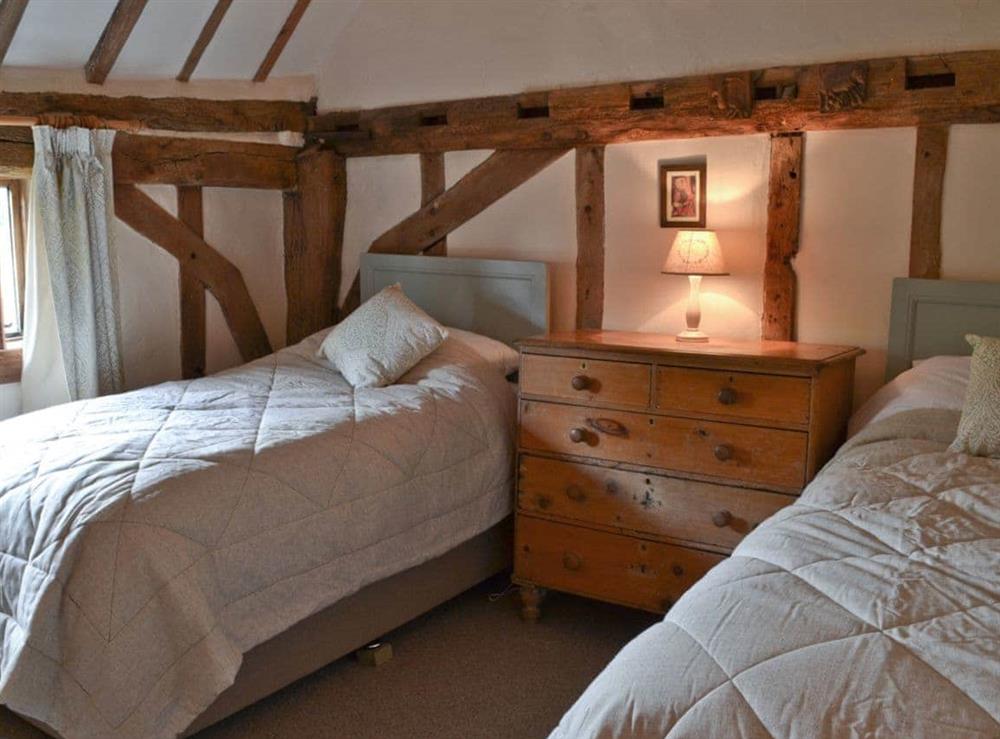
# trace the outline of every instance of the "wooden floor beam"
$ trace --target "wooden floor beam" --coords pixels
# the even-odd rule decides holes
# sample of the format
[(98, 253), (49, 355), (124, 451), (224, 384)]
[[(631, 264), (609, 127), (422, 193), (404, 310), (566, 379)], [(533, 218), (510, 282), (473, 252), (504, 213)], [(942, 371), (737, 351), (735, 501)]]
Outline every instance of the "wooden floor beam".
[(115, 184), (115, 215), (136, 231), (177, 258), (182, 267), (190, 269), (193, 274), (216, 298), (243, 359), (249, 361), (271, 353), (272, 349), (259, 315), (240, 272), (236, 267), (187, 226), (158, 205), (154, 200), (133, 185)]
[(580, 147), (576, 149), (576, 222), (577, 244), (576, 275), (577, 296), (576, 301), (576, 327), (582, 329), (601, 329), (603, 322), (604, 292), (605, 208), (604, 173), (604, 146), (592, 147)]
[(917, 133), (913, 196), (909, 274), (910, 278), (938, 279), (941, 275), (941, 231), (943, 186), (947, 157), (949, 131), (947, 126), (918, 127)]
[[(181, 264), (179, 271), (181, 371), (183, 379), (192, 379), (204, 376), (206, 368), (207, 331), (206, 288), (190, 265)], [(203, 205), (202, 187), (183, 186), (177, 188), (177, 202), (178, 220), (200, 237), (204, 238)]]
[(762, 338), (776, 340), (792, 340), (794, 336), (797, 280), (792, 261), (799, 249), (799, 243), (803, 152), (803, 136), (799, 134), (771, 136), (770, 167), (768, 198), (768, 212), (763, 293)]

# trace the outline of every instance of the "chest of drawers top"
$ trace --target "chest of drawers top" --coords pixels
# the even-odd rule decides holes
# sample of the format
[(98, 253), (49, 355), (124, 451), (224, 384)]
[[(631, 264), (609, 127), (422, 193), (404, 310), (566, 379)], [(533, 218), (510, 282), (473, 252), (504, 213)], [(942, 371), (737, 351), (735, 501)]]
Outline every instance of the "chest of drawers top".
[(593, 330), (578, 330), (552, 333), (522, 340), (519, 344), (521, 352), (568, 356), (591, 355), (597, 353), (617, 361), (654, 363), (666, 365), (704, 367), (805, 376), (813, 376), (824, 366), (853, 359), (864, 353), (862, 349), (850, 346), (764, 340), (733, 340), (715, 339), (702, 343), (678, 342), (673, 336), (639, 332)]

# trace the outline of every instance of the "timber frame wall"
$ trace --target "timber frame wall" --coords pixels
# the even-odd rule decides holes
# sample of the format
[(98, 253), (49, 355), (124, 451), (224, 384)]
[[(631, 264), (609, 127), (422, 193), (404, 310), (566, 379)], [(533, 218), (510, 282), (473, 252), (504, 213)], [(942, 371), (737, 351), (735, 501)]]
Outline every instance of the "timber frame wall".
[[(770, 68), (709, 75), (609, 84), (365, 110), (328, 112), (308, 118), (306, 140), (346, 157), (403, 154), (420, 154), (423, 189), (421, 209), (375, 240), (369, 250), (439, 254), (447, 234), (568, 151), (575, 151), (577, 211), (577, 326), (600, 329), (603, 312), (604, 220), (603, 148), (608, 144), (647, 140), (770, 133), (771, 144), (766, 255), (762, 311), (762, 337), (769, 339), (794, 339), (796, 282), (793, 260), (798, 250), (804, 131), (912, 126), (918, 128), (911, 241), (910, 277), (939, 278), (941, 194), (950, 124), (1000, 122), (1000, 51), (979, 51)], [(493, 148), (495, 154), (449, 189), (441, 190), (443, 151)], [(343, 309), (350, 311), (357, 303), (356, 282)]]
[[(287, 341), (292, 344), (355, 308), (360, 294), (355, 276), (345, 304), (338, 309), (346, 196), (346, 157), (412, 153), (421, 155), (421, 208), (377, 238), (369, 248), (375, 252), (446, 254), (448, 234), (571, 150), (576, 157), (577, 237), (577, 325), (582, 328), (602, 327), (605, 234), (604, 146), (642, 140), (770, 133), (771, 144), (762, 336), (769, 339), (794, 339), (796, 278), (792, 262), (798, 250), (804, 131), (911, 126), (918, 129), (909, 276), (939, 278), (941, 194), (950, 124), (1000, 122), (1000, 51), (984, 51), (783, 67), (681, 78), (601, 85), (369, 110), (315, 114), (315, 102), (198, 100), (186, 98), (126, 98), (48, 93), (0, 93), (0, 117), (65, 115), (131, 122), (136, 127), (174, 131), (249, 132), (293, 131), (306, 134), (306, 148), (218, 140), (118, 134), (113, 151), (116, 213), (123, 221), (177, 258), (180, 268), (182, 370), (185, 377), (199, 377), (205, 367), (205, 289), (217, 298), (244, 360), (267, 354), (272, 349), (240, 272), (203, 239), (201, 187), (270, 188), (284, 192), (285, 280), (288, 304)], [(0, 127), (0, 177), (23, 178), (29, 174), (33, 159), (30, 128)], [(490, 148), (495, 152), (448, 189), (444, 185), (445, 151)], [(135, 186), (154, 183), (178, 187), (178, 218), (174, 218)], [(10, 381), (16, 357), (0, 350), (0, 381)]]
[[(287, 341), (292, 343), (336, 321), (346, 187), (343, 158), (332, 151), (218, 139), (184, 138), (118, 133), (112, 150), (116, 217), (179, 260), (182, 376), (189, 379), (205, 373), (206, 337), (205, 290), (215, 297), (245, 362), (271, 353), (272, 348), (240, 271), (203, 239), (202, 187), (275, 189), (284, 192), (285, 278), (288, 296)], [(44, 116), (60, 111), (55, 119), (89, 116), (129, 117), (136, 126), (168, 126), (176, 130), (227, 131), (303, 130), (312, 105), (280, 101), (213, 101), (180, 99), (106, 98), (99, 96), (46, 94), (30, 95), (0, 93), (0, 109), (27, 116)], [(34, 154), (30, 127), (0, 126), (0, 177), (23, 180), (30, 177)], [(167, 184), (177, 187), (178, 217), (174, 217), (136, 187), (142, 184)], [(16, 381), (20, 373), (20, 351), (0, 351), (0, 382)]]

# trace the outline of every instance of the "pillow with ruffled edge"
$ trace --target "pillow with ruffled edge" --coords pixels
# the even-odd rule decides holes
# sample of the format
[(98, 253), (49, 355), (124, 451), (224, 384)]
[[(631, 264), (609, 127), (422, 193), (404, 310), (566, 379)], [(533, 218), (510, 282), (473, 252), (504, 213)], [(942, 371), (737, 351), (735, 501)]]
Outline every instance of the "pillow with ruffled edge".
[(950, 447), (950, 451), (961, 452), (976, 456), (1000, 458), (1000, 338), (986, 337), (970, 334), (965, 337), (973, 348), (969, 383), (956, 438)]
[(398, 283), (381, 290), (330, 331), (318, 350), (344, 377), (355, 388), (383, 387), (393, 383), (425, 357), (434, 351), (448, 336), (447, 330), (410, 300)]

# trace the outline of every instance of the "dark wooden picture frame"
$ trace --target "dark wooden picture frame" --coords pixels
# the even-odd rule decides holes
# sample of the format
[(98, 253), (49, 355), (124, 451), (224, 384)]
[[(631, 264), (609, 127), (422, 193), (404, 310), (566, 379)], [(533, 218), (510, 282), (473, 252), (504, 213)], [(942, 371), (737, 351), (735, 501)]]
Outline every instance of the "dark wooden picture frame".
[[(659, 164), (659, 199), (661, 228), (705, 228), (707, 208), (706, 196), (707, 164)], [(682, 215), (673, 206), (674, 188), (681, 183), (687, 183), (687, 190), (694, 198), (694, 202), (685, 204), (690, 212)]]

